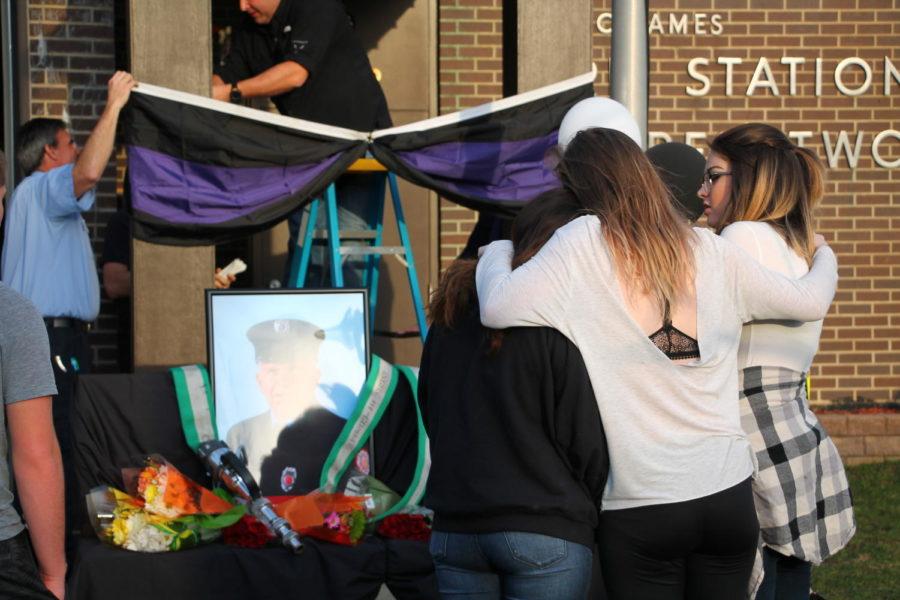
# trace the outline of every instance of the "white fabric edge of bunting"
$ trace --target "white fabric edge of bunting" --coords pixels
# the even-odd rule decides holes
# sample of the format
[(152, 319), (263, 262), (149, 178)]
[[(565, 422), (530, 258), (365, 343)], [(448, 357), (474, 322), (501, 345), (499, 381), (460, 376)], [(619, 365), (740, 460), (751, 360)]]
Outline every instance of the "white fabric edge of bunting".
[(461, 111), (401, 126), (370, 132), (363, 132), (295, 118), (212, 99), (207, 97), (146, 83), (140, 83), (132, 92), (175, 101), (268, 124), (272, 124), (299, 131), (315, 133), (336, 138), (357, 141), (366, 141), (389, 135), (421, 131), (459, 123), (520, 105), (592, 82), (596, 79), (597, 67), (593, 62), (591, 71), (565, 80), (510, 97), (487, 103)]
[(596, 81), (597, 65), (592, 63), (592, 71), (562, 81), (499, 100), (487, 103), (461, 111), (428, 119), (405, 125), (376, 131), (370, 135), (373, 140), (383, 136), (422, 131), (475, 119), (491, 113), (521, 105), (548, 96)]
[(175, 101), (268, 124), (276, 125), (294, 130), (314, 133), (331, 137), (356, 141), (369, 141), (369, 133), (348, 129), (290, 117), (217, 100), (181, 91), (145, 83), (139, 83), (138, 87), (134, 88), (133, 92)]

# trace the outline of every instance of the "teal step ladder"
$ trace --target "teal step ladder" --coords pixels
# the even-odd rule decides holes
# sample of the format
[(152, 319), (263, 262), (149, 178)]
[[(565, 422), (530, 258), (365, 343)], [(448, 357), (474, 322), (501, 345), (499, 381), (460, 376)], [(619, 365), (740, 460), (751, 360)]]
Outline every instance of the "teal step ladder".
[[(290, 287), (303, 288), (307, 277), (312, 247), (316, 239), (325, 239), (332, 284), (335, 288), (344, 288), (343, 263), (346, 256), (366, 256), (366, 262), (363, 277), (363, 285), (369, 289), (369, 304), (370, 326), (374, 329), (378, 289), (380, 257), (384, 255), (395, 255), (406, 268), (420, 339), (424, 342), (427, 332), (424, 307), (419, 287), (411, 243), (402, 207), (396, 175), (372, 158), (360, 158), (349, 167), (347, 173), (369, 173), (373, 175), (372, 206), (369, 222), (370, 229), (362, 231), (340, 231), (338, 225), (337, 200), (334, 182), (325, 190), (326, 230), (317, 230), (315, 226), (322, 201), (319, 197), (311, 202), (302, 239), (298, 236), (299, 252), (293, 252), (288, 283)], [(386, 185), (390, 190), (401, 246), (383, 246), (383, 219)], [(366, 241), (365, 245), (342, 245), (343, 240)]]

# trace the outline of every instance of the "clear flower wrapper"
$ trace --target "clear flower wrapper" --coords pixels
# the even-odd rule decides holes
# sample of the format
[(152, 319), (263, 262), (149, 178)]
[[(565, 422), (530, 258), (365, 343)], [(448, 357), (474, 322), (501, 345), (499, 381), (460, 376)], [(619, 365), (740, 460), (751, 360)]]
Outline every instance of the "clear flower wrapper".
[(147, 458), (142, 468), (122, 470), (127, 492), (108, 486), (100, 486), (93, 489), (86, 496), (87, 508), (94, 530), (102, 541), (131, 551), (148, 552), (178, 551), (217, 539), (221, 534), (221, 530), (239, 521), (246, 512), (246, 507), (232, 503), (226, 493), (210, 491), (183, 475), (177, 468), (160, 456), (156, 455)]

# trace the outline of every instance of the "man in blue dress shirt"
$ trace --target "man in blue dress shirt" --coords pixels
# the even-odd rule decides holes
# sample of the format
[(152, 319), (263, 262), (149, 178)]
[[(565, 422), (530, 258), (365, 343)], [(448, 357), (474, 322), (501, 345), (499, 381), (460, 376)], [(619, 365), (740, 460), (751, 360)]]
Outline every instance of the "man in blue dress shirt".
[[(109, 80), (107, 104), (94, 129), (80, 152), (62, 120), (38, 118), (25, 123), (20, 130), (15, 157), (26, 178), (16, 187), (7, 207), (0, 280), (33, 302), (45, 319), (51, 347), (51, 357), (58, 393), (53, 402), (54, 423), (63, 455), (66, 480), (67, 533), (80, 525), (85, 508), (73, 476), (70, 414), (76, 373), (89, 371), (91, 361), (87, 337), (88, 325), (98, 316), (100, 299), (98, 278), (87, 226), (81, 215), (94, 205), (96, 186), (106, 168), (113, 150), (118, 117), (136, 83), (130, 74), (119, 71)], [(72, 550), (72, 536), (67, 535), (67, 549)]]

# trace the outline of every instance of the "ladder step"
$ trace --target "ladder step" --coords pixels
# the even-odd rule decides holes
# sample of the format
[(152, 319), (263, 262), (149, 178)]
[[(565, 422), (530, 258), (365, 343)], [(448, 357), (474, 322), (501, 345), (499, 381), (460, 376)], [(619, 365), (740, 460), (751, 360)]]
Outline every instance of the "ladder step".
[[(396, 176), (376, 161), (359, 161), (350, 169), (377, 173), (372, 179), (372, 198), (380, 202), (381, 206), (375, 206), (366, 220), (369, 228), (361, 230), (334, 230), (337, 208), (337, 199), (334, 184), (330, 184), (323, 196), (314, 200), (310, 206), (309, 216), (303, 220), (302, 229), (304, 233), (302, 240), (298, 238), (292, 261), (290, 274), (292, 286), (303, 287), (308, 273), (311, 247), (324, 248), (334, 286), (339, 288), (344, 286), (343, 269), (348, 256), (365, 257), (387, 255), (393, 255), (403, 266), (406, 271), (418, 328), (401, 331), (374, 331), (375, 335), (391, 337), (418, 337), (424, 342), (427, 325), (413, 257), (412, 245), (402, 207)], [(382, 229), (386, 196), (385, 185), (389, 190), (401, 246), (382, 246)], [(374, 323), (379, 274), (380, 258), (365, 259), (365, 279), (369, 288), (369, 311)], [(324, 205), (327, 228), (316, 228), (318, 212)], [(360, 245), (351, 246), (354, 241)]]
[[(377, 232), (373, 230), (339, 230), (339, 239), (364, 240), (368, 240), (375, 239)], [(314, 240), (326, 240), (329, 238), (327, 229), (315, 229), (312, 236)]]
[(393, 247), (391, 246), (379, 246), (375, 247), (367, 246), (340, 246), (338, 252), (342, 255), (405, 255), (406, 251), (404, 247), (400, 246)]

